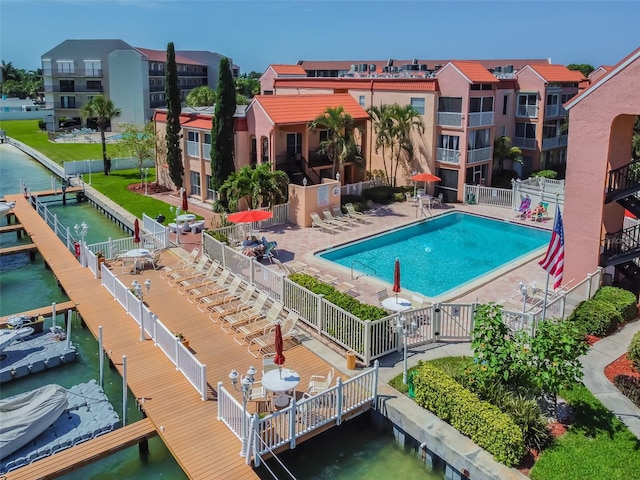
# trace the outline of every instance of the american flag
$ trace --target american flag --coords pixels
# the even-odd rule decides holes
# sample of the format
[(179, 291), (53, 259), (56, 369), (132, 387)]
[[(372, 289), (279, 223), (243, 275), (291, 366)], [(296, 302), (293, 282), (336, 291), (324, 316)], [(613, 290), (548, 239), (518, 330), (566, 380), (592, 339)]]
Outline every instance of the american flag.
[(563, 276), (564, 256), (564, 235), (563, 224), (560, 210), (558, 204), (556, 207), (556, 215), (552, 235), (545, 258), (538, 263), (551, 275), (555, 275), (554, 289), (557, 289), (561, 284)]

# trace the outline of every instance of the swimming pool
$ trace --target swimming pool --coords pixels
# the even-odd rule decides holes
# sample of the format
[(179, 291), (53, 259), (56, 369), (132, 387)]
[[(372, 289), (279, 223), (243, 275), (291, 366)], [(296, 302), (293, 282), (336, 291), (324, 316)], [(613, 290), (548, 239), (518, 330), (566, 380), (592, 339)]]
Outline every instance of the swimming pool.
[(401, 265), (401, 287), (431, 297), (435, 297), (507, 265), (548, 244), (551, 235), (549, 231), (465, 213), (449, 213), (429, 220), (380, 234), (370, 238), (316, 253), (321, 258), (393, 284), (394, 260), (399, 257)]

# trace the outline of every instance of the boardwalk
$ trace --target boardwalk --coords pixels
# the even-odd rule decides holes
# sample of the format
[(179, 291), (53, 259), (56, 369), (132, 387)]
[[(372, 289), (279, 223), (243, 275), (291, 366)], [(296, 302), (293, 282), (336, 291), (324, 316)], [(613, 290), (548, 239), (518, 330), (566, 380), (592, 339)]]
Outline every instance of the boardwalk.
[[(127, 370), (129, 387), (144, 409), (150, 420), (178, 463), (188, 476), (195, 479), (218, 478), (257, 478), (254, 472), (239, 455), (240, 441), (216, 418), (217, 408), (212, 389), (208, 401), (203, 401), (183, 376), (151, 341), (139, 341), (139, 330), (137, 325), (93, 276), (89, 270), (80, 268), (76, 259), (60, 242), (23, 197), (15, 195), (8, 199), (16, 201), (15, 213), (38, 248), (43, 258), (52, 269), (89, 329), (97, 337), (98, 327), (102, 326), (105, 349), (115, 366), (121, 371), (123, 354), (127, 356)], [(135, 279), (142, 282), (148, 278), (152, 283), (151, 290), (143, 299), (171, 330), (182, 332), (190, 340), (190, 347), (200, 361), (207, 365), (207, 381), (213, 387), (221, 380), (230, 388), (228, 375), (232, 368), (244, 373), (253, 364), (260, 370), (259, 361), (249, 354), (246, 346), (239, 345), (184, 297), (159, 276), (160, 271), (148, 270), (141, 275), (118, 275), (126, 285)], [(313, 374), (325, 374), (331, 366), (302, 345), (289, 345), (286, 354), (288, 366), (297, 370), (303, 379), (298, 389), (306, 390), (308, 377)], [(177, 262), (178, 257), (168, 250), (162, 254), (163, 264), (169, 265)]]

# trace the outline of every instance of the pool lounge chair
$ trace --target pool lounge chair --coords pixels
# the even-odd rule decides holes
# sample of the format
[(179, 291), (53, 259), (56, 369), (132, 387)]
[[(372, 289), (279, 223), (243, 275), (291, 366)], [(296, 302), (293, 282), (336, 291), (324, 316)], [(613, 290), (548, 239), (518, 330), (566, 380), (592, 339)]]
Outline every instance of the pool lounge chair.
[(217, 287), (214, 289), (209, 291), (206, 295), (201, 297), (198, 301), (198, 308), (201, 312), (205, 313), (211, 310), (212, 307), (224, 303), (228, 295), (235, 295), (242, 282), (242, 278), (239, 276), (235, 276), (228, 286)]
[(370, 216), (367, 214), (360, 212), (356, 211), (355, 208), (352, 203), (348, 203), (344, 205), (347, 210), (347, 215), (352, 218), (358, 219), (363, 222), (368, 223), (370, 223)]
[(209, 308), (209, 319), (215, 323), (224, 315), (235, 313), (245, 309), (251, 308), (258, 299), (253, 297), (257, 289), (254, 284), (249, 284), (243, 291), (240, 297), (235, 297), (231, 299), (228, 299), (217, 305), (214, 305)]
[(356, 225), (362, 222), (359, 219), (353, 218), (343, 213), (341, 208), (339, 205), (335, 205), (332, 207), (333, 215), (337, 220), (345, 221), (353, 225)]
[(200, 272), (196, 274), (178, 282), (177, 284), (178, 293), (182, 295), (189, 295), (191, 291), (196, 288), (200, 288), (205, 285), (212, 282), (216, 272), (221, 265), (216, 262), (212, 262), (206, 271)]
[[(200, 252), (199, 248), (194, 248), (189, 256), (185, 259), (180, 261), (174, 266), (165, 266), (162, 270), (160, 274), (160, 278), (165, 279), (171, 272), (182, 269), (186, 267), (191, 267), (196, 265), (198, 256)], [(117, 246), (113, 248), (117, 250)]]
[(322, 220), (318, 214), (311, 212), (310, 215), (312, 219), (312, 228), (315, 227), (319, 228), (323, 231), (325, 231), (330, 233), (339, 232), (341, 228), (328, 222)]
[(323, 209), (324, 221), (331, 223), (344, 229), (352, 228), (353, 224), (348, 221), (334, 217), (329, 209)]
[(241, 309), (240, 311), (232, 312), (221, 316), (221, 329), (227, 333), (229, 333), (232, 329), (251, 321), (264, 315), (264, 310), (266, 303), (268, 300), (268, 296), (266, 292), (261, 292), (253, 304)]
[(206, 270), (212, 260), (207, 254), (203, 254), (200, 259), (195, 266), (191, 267), (185, 267), (179, 270), (175, 271), (169, 273), (166, 277), (168, 281), (169, 285), (174, 286), (179, 282), (186, 279), (190, 277), (198, 274)]
[[(268, 348), (275, 348), (275, 326), (272, 327), (268, 333), (252, 338), (249, 343), (248, 350), (250, 354), (257, 358), (262, 353)], [(296, 320), (285, 323), (281, 326), (282, 339), (284, 340), (295, 337), (297, 334), (297, 318)]]
[(529, 198), (523, 198), (517, 211), (516, 212), (516, 218), (524, 219), (529, 215), (530, 211), (531, 199)]
[(190, 303), (199, 304), (200, 299), (212, 293), (218, 288), (224, 287), (232, 272), (228, 268), (223, 268), (217, 279), (214, 280), (216, 271), (211, 278), (211, 282), (204, 283), (200, 285), (195, 286), (187, 291), (188, 298), (187, 298)]
[[(234, 337), (234, 339), (237, 343), (242, 344), (246, 341), (250, 341), (253, 336), (260, 335), (266, 335), (277, 322), (281, 321), (280, 315), (283, 309), (281, 307), (277, 312), (275, 308), (273, 313), (269, 312), (266, 316), (240, 326), (236, 330)], [(285, 329), (289, 328), (290, 324), (298, 321), (299, 317), (297, 313), (290, 311), (282, 322), (281, 328)]]

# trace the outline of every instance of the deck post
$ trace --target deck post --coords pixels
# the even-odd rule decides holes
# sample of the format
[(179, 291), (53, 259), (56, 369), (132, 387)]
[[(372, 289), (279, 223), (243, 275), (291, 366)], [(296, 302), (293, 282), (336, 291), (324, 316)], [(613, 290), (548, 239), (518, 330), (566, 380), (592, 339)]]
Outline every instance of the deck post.
[(260, 437), (258, 433), (259, 429), (260, 420), (258, 415), (254, 413), (253, 420), (253, 424), (252, 429), (253, 433), (253, 437), (251, 445), (253, 446), (254, 458), (254, 467), (259, 467), (261, 463), (261, 457), (259, 452), (262, 448), (262, 446), (259, 439)]
[(371, 320), (364, 320), (364, 345), (363, 349), (364, 355), (364, 360), (363, 358), (364, 365), (368, 366), (370, 363), (372, 354), (371, 350), (372, 350), (371, 342), (372, 334), (372, 324)]
[(217, 386), (216, 392), (217, 394), (217, 419), (220, 420), (223, 418), (222, 413), (222, 402), (220, 401), (221, 397), (221, 391), (223, 384), (221, 381), (218, 381)]
[(294, 394), (290, 402), (289, 411), (289, 428), (290, 444), (290, 448), (293, 449), (296, 447), (296, 437), (295, 433), (296, 423), (296, 418), (297, 408), (295, 395)]
[(104, 361), (103, 338), (103, 327), (99, 326), (98, 330), (99, 350), (99, 384), (102, 389), (104, 386)]
[(139, 450), (140, 456), (148, 456), (149, 452), (149, 448), (148, 441), (145, 437), (139, 444)]
[(322, 336), (322, 307), (324, 298), (324, 294), (314, 294), (317, 301), (317, 305), (316, 318), (317, 320), (316, 325), (317, 333)]
[(337, 393), (337, 397), (336, 414), (337, 412), (336, 424), (338, 426), (342, 423), (343, 409), (343, 387), (342, 378), (338, 376), (337, 383), (338, 388)]
[(374, 362), (374, 374), (372, 390), (374, 408), (378, 407), (377, 406), (377, 390), (378, 386), (379, 370), (379, 362), (377, 358)]
[(52, 326), (55, 330), (56, 324), (56, 302), (52, 302)]
[(206, 365), (202, 365), (200, 369), (200, 386), (202, 402), (207, 400), (207, 392), (206, 369)]
[(66, 339), (66, 348), (70, 350), (71, 342), (71, 331), (72, 315), (72, 311), (71, 309), (67, 311), (67, 312)]
[(123, 375), (123, 395), (122, 399), (123, 401), (122, 426), (126, 426), (126, 420), (127, 398), (128, 393), (127, 391), (128, 387), (127, 386), (127, 356), (123, 355), (122, 359)]

